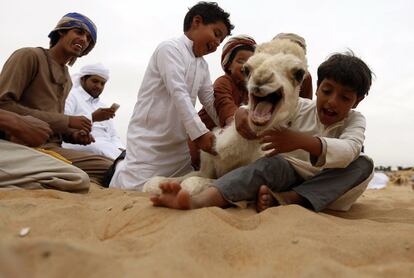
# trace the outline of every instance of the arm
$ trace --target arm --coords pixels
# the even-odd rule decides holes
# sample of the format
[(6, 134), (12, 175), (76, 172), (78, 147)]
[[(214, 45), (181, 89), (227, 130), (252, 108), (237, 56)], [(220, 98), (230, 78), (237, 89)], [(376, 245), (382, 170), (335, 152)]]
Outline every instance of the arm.
[(252, 131), (248, 123), (248, 119), (249, 113), (248, 109), (244, 107), (240, 107), (236, 112), (234, 118), (235, 116), (235, 123), (236, 129), (239, 134), (246, 139), (251, 140), (257, 139), (257, 137), (256, 133)]
[[(364, 116), (358, 112), (352, 112), (344, 123), (343, 129), (339, 131), (334, 129), (332, 133), (329, 127), (322, 133), (329, 134), (325, 136), (313, 136), (308, 134), (285, 129), (280, 131), (269, 131), (265, 133), (262, 142), (266, 144), (262, 150), (272, 150), (268, 155), (293, 151), (297, 149), (302, 149), (306, 151), (310, 154), (310, 160), (313, 166), (327, 168), (345, 168), (359, 156), (363, 143), (366, 122)], [(337, 138), (328, 137), (330, 132), (333, 136), (340, 132)]]
[(69, 118), (61, 113), (49, 112), (31, 108), (22, 104), (21, 104), (24, 93), (26, 89), (31, 83), (38, 73), (40, 65), (38, 58), (34, 50), (30, 49), (21, 49), (13, 53), (4, 65), (0, 78), (0, 108), (22, 115), (30, 115), (48, 123), (54, 132), (58, 133), (62, 133), (66, 132), (68, 125)]
[(233, 96), (233, 85), (230, 79), (225, 77), (227, 76), (222, 76), (217, 79), (214, 84), (215, 106), (219, 117), (220, 125), (223, 127), (227, 125), (234, 119), (234, 115), (240, 105), (236, 101)]
[[(167, 44), (158, 47), (155, 59), (159, 72), (169, 94), (170, 94), (172, 102), (176, 109), (178, 118), (183, 124), (187, 133), (192, 141), (209, 132), (209, 131), (201, 120), (197, 113), (191, 100), (188, 86), (185, 81), (185, 68), (184, 59), (181, 54), (175, 46)], [(202, 149), (209, 152), (212, 148), (212, 144), (203, 144)], [(211, 140), (207, 140), (206, 141), (211, 142)]]
[(92, 121), (95, 122), (105, 121), (111, 119), (115, 116), (115, 109), (111, 108), (98, 108), (97, 110), (92, 113)]
[(68, 126), (69, 124), (69, 128), (77, 130), (82, 130), (86, 132), (86, 133), (90, 133), (92, 128), (92, 124), (91, 120), (92, 118), (92, 114), (91, 114), (84, 116), (80, 115), (81, 113), (78, 108), (78, 105), (79, 101), (84, 101), (76, 97), (76, 92), (72, 89), (67, 98), (65, 102), (65, 107), (64, 111), (65, 115), (68, 115), (69, 119)]
[(266, 155), (271, 156), (281, 153), (284, 153), (293, 151), (299, 149), (306, 151), (313, 157), (319, 157), (322, 152), (322, 143), (320, 138), (315, 136), (304, 133), (287, 129), (283, 129), (279, 131), (266, 131), (261, 139), (261, 143), (265, 144), (262, 148), (263, 151), (272, 150), (271, 152)]
[(346, 167), (359, 156), (365, 139), (366, 119), (361, 113), (352, 110), (349, 115), (345, 120), (343, 129), (338, 137), (339, 138), (321, 137), (326, 148), (325, 155), (319, 158), (315, 165), (316, 166), (321, 166), (325, 168), (344, 168)]
[(207, 113), (213, 121), (216, 126), (219, 126), (219, 119), (217, 113), (217, 112), (214, 106), (215, 98), (213, 88), (210, 77), (208, 69), (207, 68), (207, 73), (203, 80), (203, 82), (198, 93), (198, 97), (200, 101), (200, 102)]
[(52, 133), (52, 131), (47, 123), (33, 117), (29, 116), (21, 116), (12, 112), (6, 111), (0, 109), (0, 130), (5, 131), (10, 137), (11, 141), (25, 145), (33, 147), (38, 146), (44, 144)]

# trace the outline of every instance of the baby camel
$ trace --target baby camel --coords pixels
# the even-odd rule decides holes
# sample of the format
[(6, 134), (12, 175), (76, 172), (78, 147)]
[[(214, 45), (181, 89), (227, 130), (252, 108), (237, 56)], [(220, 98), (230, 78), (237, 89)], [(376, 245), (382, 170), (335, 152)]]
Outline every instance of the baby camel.
[[(244, 70), (247, 80), (247, 87), (249, 95), (249, 102), (247, 106), (249, 112), (248, 121), (250, 128), (259, 135), (267, 130), (288, 127), (290, 120), (294, 117), (299, 96), (300, 87), (307, 68), (307, 62), (303, 49), (295, 43), (285, 39), (273, 39), (272, 41), (262, 44), (257, 47), (254, 55), (250, 57), (244, 66)], [(201, 166), (199, 171), (192, 172), (182, 177), (169, 178), (163, 177), (154, 177), (144, 184), (143, 192), (160, 193), (159, 183), (169, 181), (181, 182), (181, 187), (186, 190), (192, 195), (199, 193), (211, 184), (211, 179), (215, 179), (234, 169), (250, 163), (265, 155), (258, 140), (248, 140), (239, 135), (234, 123), (224, 129), (215, 130), (216, 141), (215, 148), (218, 155), (214, 156), (205, 152), (201, 152)]]

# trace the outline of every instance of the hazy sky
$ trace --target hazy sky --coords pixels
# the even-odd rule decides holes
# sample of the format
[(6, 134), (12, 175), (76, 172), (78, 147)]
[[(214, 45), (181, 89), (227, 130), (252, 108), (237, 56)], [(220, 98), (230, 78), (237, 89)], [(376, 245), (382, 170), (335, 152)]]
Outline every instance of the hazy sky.
[[(316, 79), (316, 68), (332, 53), (351, 49), (369, 65), (376, 75), (368, 97), (357, 107), (367, 118), (365, 150), (374, 160), (377, 165), (391, 165), (414, 166), (414, 53), (414, 17), (412, 13), (414, 9), (414, 2), (410, 1), (364, 0), (330, 1), (326, 0), (302, 1), (226, 0), (218, 2), (220, 6), (231, 14), (231, 20), (236, 27), (232, 34), (248, 34), (254, 37), (258, 43), (268, 41), (279, 32), (292, 32), (302, 35), (307, 41), (309, 70), (314, 80), (314, 90)], [(100, 62), (106, 65), (111, 71), (110, 78), (102, 97), (109, 105), (113, 102), (118, 102), (121, 106), (115, 120), (120, 137), (125, 141), (127, 127), (136, 99), (138, 90), (148, 61), (157, 44), (166, 39), (181, 35), (183, 18), (189, 7), (193, 6), (197, 1), (165, 1), (157, 0), (143, 1), (133, 0), (123, 1), (103, 0), (31, 1), (15, 0), (11, 1), (1, 0), (0, 27), (2, 38), (0, 44), (0, 67), (15, 49), (28, 46), (39, 46), (48, 47), (48, 34), (62, 16), (69, 12), (80, 12), (91, 18), (98, 27), (98, 43), (89, 55), (79, 59), (69, 72), (74, 73), (84, 64)], [(216, 52), (205, 57), (209, 64), (212, 81), (223, 74), (220, 64), (221, 46)]]

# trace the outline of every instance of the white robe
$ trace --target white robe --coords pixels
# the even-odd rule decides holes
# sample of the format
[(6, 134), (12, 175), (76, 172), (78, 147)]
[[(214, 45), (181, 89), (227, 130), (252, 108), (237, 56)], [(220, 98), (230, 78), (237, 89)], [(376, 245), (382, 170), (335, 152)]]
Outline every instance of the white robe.
[[(91, 134), (95, 138), (95, 142), (86, 146), (75, 144), (63, 143), (61, 147), (82, 151), (92, 152), (101, 155), (114, 159), (118, 157), (124, 147), (116, 132), (112, 119), (93, 123)], [(65, 103), (65, 114), (67, 115), (84, 116), (92, 120), (92, 113), (99, 108), (108, 108), (109, 106), (104, 103), (98, 98), (93, 98), (80, 86), (72, 88)]]
[(193, 42), (184, 35), (183, 36), (163, 42), (157, 47), (150, 60), (138, 94), (137, 101), (128, 127), (126, 159), (118, 164), (111, 182), (110, 187), (138, 190), (142, 190), (142, 185), (150, 178), (157, 175), (166, 176), (180, 176), (192, 171), (189, 150), (187, 144), (187, 137), (193, 140), (208, 132), (208, 130), (198, 115), (195, 106), (197, 96), (210, 116), (217, 122), (217, 115), (214, 108), (214, 96), (207, 63), (202, 57), (195, 57), (192, 50)]

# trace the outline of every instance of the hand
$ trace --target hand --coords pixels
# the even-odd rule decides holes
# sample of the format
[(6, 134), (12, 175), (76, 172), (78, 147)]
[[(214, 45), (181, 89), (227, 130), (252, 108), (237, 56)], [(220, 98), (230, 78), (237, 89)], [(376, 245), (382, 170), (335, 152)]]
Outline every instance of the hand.
[(96, 141), (95, 140), (93, 136), (89, 133), (84, 132), (86, 131), (80, 130), (75, 130), (71, 135), (71, 141), (70, 143), (83, 145), (87, 145), (92, 143)]
[(32, 147), (35, 147), (44, 144), (53, 133), (49, 126), (49, 124), (39, 119), (35, 118), (31, 116), (22, 116), (15, 114), (10, 120), (12, 121), (11, 128), (7, 131), (10, 136), (10, 141)]
[(247, 109), (243, 108), (239, 108), (236, 112), (234, 118), (235, 116), (235, 123), (236, 129), (240, 135), (246, 139), (251, 140), (256, 139), (258, 138), (256, 134), (250, 128), (248, 122), (249, 112)]
[(115, 115), (115, 109), (111, 108), (100, 108), (98, 109), (92, 113), (92, 121), (94, 122), (98, 122), (107, 120), (113, 118)]
[(69, 116), (69, 127), (75, 129), (82, 130), (87, 133), (89, 134), (91, 132), (92, 124), (90, 120), (84, 116)]
[(293, 151), (302, 148), (308, 137), (314, 138), (314, 137), (307, 135), (303, 133), (293, 131), (286, 129), (282, 129), (280, 130), (270, 130), (263, 133), (260, 143), (265, 144), (262, 148), (263, 151), (273, 150), (269, 153), (267, 153), (267, 156), (273, 156), (277, 154), (282, 153)]
[(200, 149), (213, 155), (217, 155), (217, 153), (214, 149), (215, 138), (215, 134), (210, 131), (197, 138), (193, 141), (199, 149)]
[(227, 126), (231, 125), (234, 120), (234, 116), (232, 116), (228, 117), (225, 121), (225, 126)]

